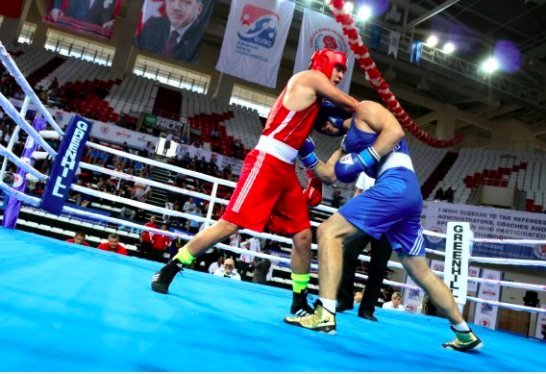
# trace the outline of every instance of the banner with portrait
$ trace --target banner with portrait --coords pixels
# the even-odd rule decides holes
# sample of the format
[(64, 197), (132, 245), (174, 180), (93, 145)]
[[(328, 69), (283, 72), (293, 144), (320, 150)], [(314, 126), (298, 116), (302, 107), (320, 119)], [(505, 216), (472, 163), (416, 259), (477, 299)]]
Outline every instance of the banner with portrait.
[(354, 55), (344, 35), (340, 25), (331, 17), (306, 8), (304, 11), (303, 20), (294, 69), (294, 74), (309, 69), (310, 61), (312, 55), (314, 51), (326, 48), (343, 52), (347, 55), (347, 71), (344, 76), (338, 87), (348, 94), (349, 91), (355, 59)]
[(140, 22), (134, 40), (134, 46), (140, 49), (160, 55), (164, 57), (184, 62), (198, 63), (201, 44), (212, 10), (214, 0), (188, 0), (184, 1), (174, 0), (144, 0)]
[(231, 6), (230, 13), (219, 60), (216, 67), (218, 71), (268, 87), (275, 88), (279, 69), (295, 6), (294, 2), (287, 0), (233, 0)]
[(105, 40), (109, 40), (111, 38), (116, 18), (120, 9), (122, 0), (48, 0), (48, 7), (44, 18), (44, 22), (78, 33), (89, 35)]
[(23, 4), (23, 0), (12, 0), (8, 1), (4, 1), (2, 2), (2, 6), (0, 6), (0, 15), (3, 16), (11, 18), (20, 18), (21, 16)]

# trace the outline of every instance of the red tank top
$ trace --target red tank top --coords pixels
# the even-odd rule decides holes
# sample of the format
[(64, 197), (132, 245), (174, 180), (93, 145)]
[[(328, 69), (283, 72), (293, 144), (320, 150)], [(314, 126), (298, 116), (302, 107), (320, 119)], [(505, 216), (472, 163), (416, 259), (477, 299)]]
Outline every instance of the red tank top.
[(311, 131), (316, 117), (320, 108), (319, 99), (308, 107), (300, 111), (291, 111), (284, 107), (283, 101), (286, 91), (286, 87), (273, 106), (261, 136), (266, 136), (278, 140), (294, 149), (299, 150), (304, 141)]

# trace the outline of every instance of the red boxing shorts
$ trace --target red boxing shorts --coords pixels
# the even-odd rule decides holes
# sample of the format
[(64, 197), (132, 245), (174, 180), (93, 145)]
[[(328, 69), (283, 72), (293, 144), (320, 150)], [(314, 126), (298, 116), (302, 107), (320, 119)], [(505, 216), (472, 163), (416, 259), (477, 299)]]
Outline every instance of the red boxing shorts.
[(267, 223), (272, 231), (284, 234), (294, 234), (310, 228), (310, 224), (307, 205), (293, 164), (286, 163), (262, 151), (253, 150), (246, 156), (242, 172), (233, 195), (222, 218), (227, 221), (253, 231), (262, 232)]

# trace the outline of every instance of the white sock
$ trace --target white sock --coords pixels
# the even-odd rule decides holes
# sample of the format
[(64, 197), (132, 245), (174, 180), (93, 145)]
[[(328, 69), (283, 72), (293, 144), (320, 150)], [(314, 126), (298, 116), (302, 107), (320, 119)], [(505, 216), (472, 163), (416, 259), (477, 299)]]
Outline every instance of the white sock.
[(332, 313), (335, 313), (336, 307), (336, 300), (334, 300), (326, 299), (321, 297), (319, 298), (322, 303), (323, 307)]
[(465, 321), (464, 321), (461, 323), (456, 325), (452, 325), (453, 328), (458, 331), (465, 332), (470, 331), (470, 329)]

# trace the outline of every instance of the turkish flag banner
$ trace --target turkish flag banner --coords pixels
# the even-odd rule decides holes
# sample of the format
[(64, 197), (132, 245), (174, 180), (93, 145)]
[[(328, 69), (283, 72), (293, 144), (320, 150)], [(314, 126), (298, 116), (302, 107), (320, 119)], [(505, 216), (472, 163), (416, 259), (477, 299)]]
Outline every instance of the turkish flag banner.
[(1, 7), (0, 8), (0, 15), (11, 18), (20, 18), (22, 10), (23, 0), (11, 0), (9, 1), (4, 1)]

